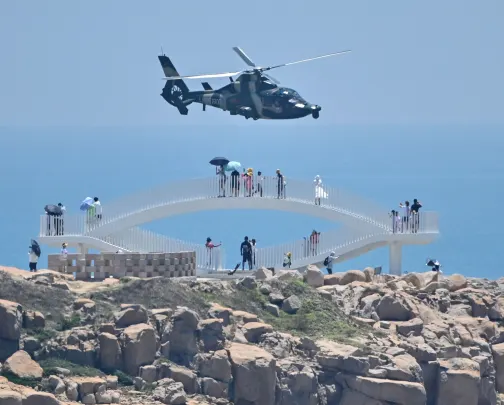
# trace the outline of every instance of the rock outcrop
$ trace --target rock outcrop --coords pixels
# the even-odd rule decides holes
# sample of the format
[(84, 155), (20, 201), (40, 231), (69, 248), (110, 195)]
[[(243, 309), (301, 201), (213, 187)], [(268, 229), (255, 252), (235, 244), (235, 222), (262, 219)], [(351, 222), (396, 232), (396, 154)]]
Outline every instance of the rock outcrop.
[[(38, 312), (33, 305), (0, 300), (0, 353), (2, 357), (0, 384), (0, 405), (91, 404), (122, 403), (126, 404), (257, 405), (504, 405), (504, 329), (501, 324), (504, 319), (503, 281), (497, 282), (468, 278), (461, 275), (442, 276), (432, 272), (407, 274), (401, 277), (374, 274), (373, 267), (324, 277), (316, 267), (308, 266), (305, 272), (261, 269), (255, 278), (248, 277), (237, 281), (174, 281), (154, 280), (122, 283), (109, 292), (105, 289), (69, 301), (65, 314), (66, 324), (49, 330), (54, 314)], [(160, 294), (156, 283), (168, 283), (173, 299)], [(48, 288), (40, 276), (29, 281), (40, 288)], [(144, 282), (149, 296), (144, 299), (136, 291), (142, 288)], [(132, 303), (120, 305), (118, 297)], [(150, 309), (150, 300), (160, 306)], [(122, 386), (129, 381), (134, 387)]]

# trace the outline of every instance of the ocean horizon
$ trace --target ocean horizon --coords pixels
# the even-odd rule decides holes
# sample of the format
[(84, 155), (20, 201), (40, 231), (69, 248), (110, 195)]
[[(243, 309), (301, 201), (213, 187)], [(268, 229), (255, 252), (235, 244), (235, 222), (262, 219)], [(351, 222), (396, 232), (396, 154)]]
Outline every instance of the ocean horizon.
[[(0, 162), (0, 192), (5, 207), (0, 213), (2, 228), (0, 235), (0, 265), (28, 269), (28, 246), (31, 238), (38, 238), (40, 216), (45, 205), (62, 202), (70, 213), (78, 212), (80, 202), (87, 196), (99, 196), (105, 212), (108, 202), (173, 181), (216, 175), (208, 161), (215, 156), (225, 156), (270, 176), (279, 167), (288, 178), (311, 181), (318, 173), (326, 185), (347, 190), (390, 210), (398, 207), (399, 202), (419, 198), (424, 209), (439, 212), (440, 236), (435, 243), (424, 246), (404, 246), (403, 251), (403, 271), (426, 271), (425, 258), (433, 257), (441, 261), (445, 274), (460, 273), (468, 276), (499, 278), (504, 257), (501, 232), (504, 226), (504, 220), (500, 212), (504, 180), (504, 162), (500, 156), (504, 149), (503, 126), (419, 125), (385, 125), (369, 126), (339, 125), (325, 126), (318, 123), (256, 123), (251, 125), (146, 127), (48, 127), (0, 128), (0, 139), (3, 153)], [(256, 238), (260, 248), (301, 239), (315, 229), (322, 232), (334, 229), (337, 224), (291, 213), (251, 210), (201, 212), (174, 217), (148, 224), (142, 227), (171, 237), (203, 244), (208, 236), (225, 246), (228, 268), (239, 260), (239, 246), (245, 235)], [(382, 248), (336, 266), (335, 272), (380, 265), (388, 270), (388, 249)], [(47, 254), (59, 251), (42, 245), (43, 253), (38, 268), (47, 267)]]

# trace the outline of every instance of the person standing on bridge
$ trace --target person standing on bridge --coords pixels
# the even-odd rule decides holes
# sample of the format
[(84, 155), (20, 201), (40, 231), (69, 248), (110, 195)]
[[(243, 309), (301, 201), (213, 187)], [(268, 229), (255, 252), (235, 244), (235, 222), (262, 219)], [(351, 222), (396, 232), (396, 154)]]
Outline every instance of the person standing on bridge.
[(244, 240), (241, 244), (240, 249), (240, 253), (242, 257), (242, 271), (244, 271), (245, 263), (246, 262), (248, 262), (249, 268), (249, 270), (252, 270), (252, 246), (250, 242), (249, 241), (248, 236), (245, 236)]
[(219, 197), (225, 197), (226, 195), (226, 187), (227, 175), (226, 175), (224, 166), (220, 165), (222, 166), (216, 167), (216, 174), (218, 175), (219, 181)]
[(233, 170), (231, 174), (231, 190), (232, 196), (237, 197), (239, 196), (240, 184), (240, 174), (237, 170)]
[(277, 180), (277, 197), (278, 199), (283, 198), (285, 198), (284, 189), (285, 186), (284, 181), (284, 177), (279, 168), (276, 170)]
[(405, 201), (404, 205), (402, 202), (398, 206), (403, 209), (403, 213), (402, 222), (403, 220), (402, 227), (402, 231), (409, 231), (409, 227), (411, 212), (410, 203), (409, 201)]
[(421, 207), (422, 209), (422, 204), (416, 199), (414, 199), (411, 207), (412, 221), (412, 231), (413, 233), (417, 233), (419, 228), (419, 211)]
[(257, 172), (256, 181), (256, 187), (255, 191), (256, 195), (258, 193), (261, 198), (263, 195), (263, 190), (264, 176), (263, 176), (261, 171), (259, 171)]
[(324, 190), (322, 186), (322, 181), (320, 175), (316, 175), (314, 180), (315, 192), (315, 205), (321, 205), (321, 199), (323, 198), (327, 198), (327, 194)]

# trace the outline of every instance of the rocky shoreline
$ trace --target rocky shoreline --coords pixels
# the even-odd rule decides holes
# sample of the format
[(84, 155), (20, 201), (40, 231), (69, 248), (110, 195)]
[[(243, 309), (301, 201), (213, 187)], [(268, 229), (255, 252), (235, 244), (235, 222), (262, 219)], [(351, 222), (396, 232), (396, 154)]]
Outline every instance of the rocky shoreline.
[[(52, 272), (23, 276), (0, 272), (0, 405), (125, 404), (342, 405), (504, 405), (504, 310), (503, 283), (454, 275), (442, 277), (436, 272), (412, 273), (403, 276), (375, 275), (372, 268), (325, 276), (315, 267), (309, 266), (305, 272), (259, 269), (254, 276), (235, 281), (207, 280), (127, 279), (114, 283), (89, 283), (73, 281), (71, 277)], [(52, 300), (60, 306), (48, 311)]]

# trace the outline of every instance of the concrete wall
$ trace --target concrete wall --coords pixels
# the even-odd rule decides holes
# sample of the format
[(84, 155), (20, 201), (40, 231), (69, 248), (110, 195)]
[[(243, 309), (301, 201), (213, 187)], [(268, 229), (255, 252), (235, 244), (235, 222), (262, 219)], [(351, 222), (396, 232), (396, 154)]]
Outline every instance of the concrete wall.
[(59, 254), (54, 254), (48, 255), (48, 269), (70, 274), (76, 272), (76, 279), (81, 280), (92, 280), (94, 274), (94, 280), (102, 280), (111, 276), (115, 278), (128, 277), (136, 277), (145, 278), (162, 276), (163, 277), (173, 277), (196, 276), (196, 252), (192, 252), (164, 253), (112, 253), (90, 254), (68, 254), (66, 258)]

